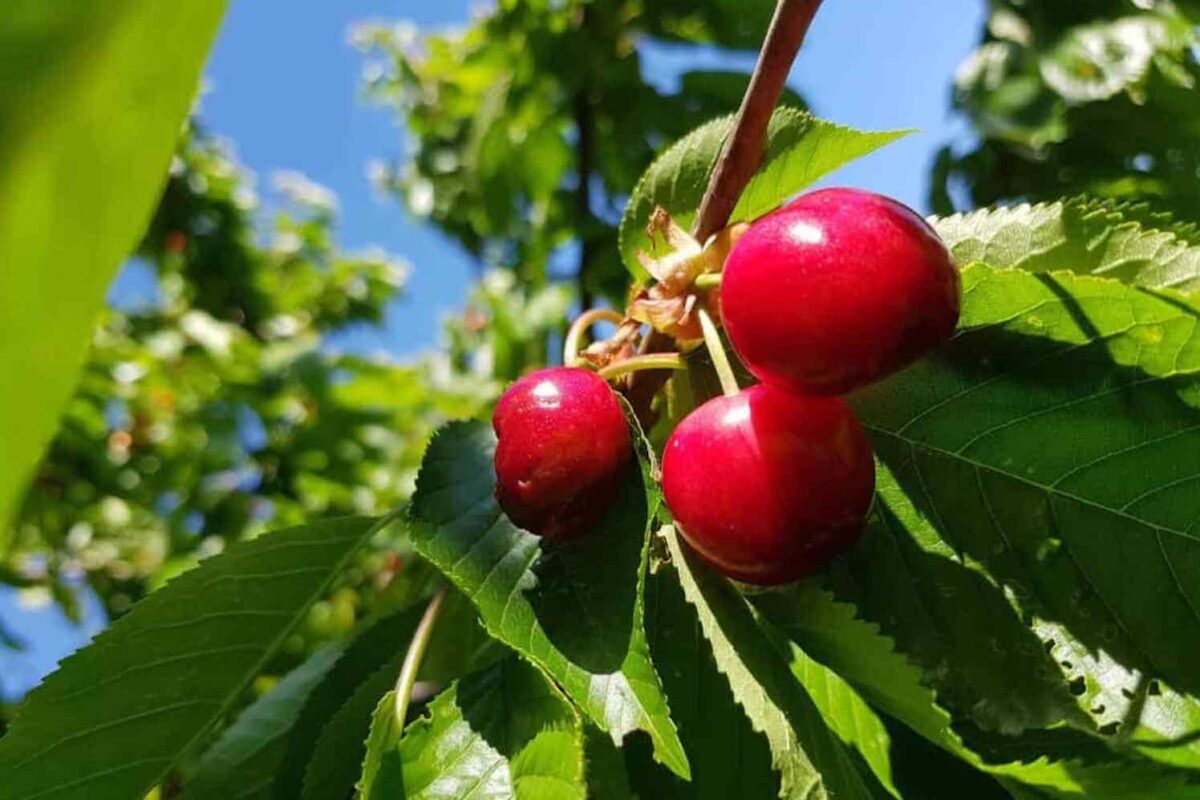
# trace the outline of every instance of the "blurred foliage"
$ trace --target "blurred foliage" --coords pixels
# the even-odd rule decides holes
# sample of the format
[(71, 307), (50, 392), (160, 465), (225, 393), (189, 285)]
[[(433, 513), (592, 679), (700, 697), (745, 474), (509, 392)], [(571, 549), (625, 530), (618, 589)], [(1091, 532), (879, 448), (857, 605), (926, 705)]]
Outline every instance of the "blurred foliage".
[(627, 281), (617, 255), (616, 224), (629, 191), (656, 152), (706, 119), (735, 110), (748, 81), (747, 73), (686, 71), (675, 88), (656, 85), (643, 76), (644, 43), (756, 50), (775, 3), (765, 0), (711, 0), (701, 3), (655, 0), (537, 2), (502, 0), (462, 30), (421, 36), (411, 24), (364, 24), (354, 31), (354, 41), (372, 55), (366, 71), (368, 95), (395, 106), (409, 134), (409, 149), (395, 163), (378, 165), (376, 179), (402, 197), (409, 210), (438, 226), (486, 264), (512, 270), (531, 292), (555, 278), (575, 277), (583, 306), (599, 296), (622, 301)]
[(955, 78), (953, 106), (972, 123), (979, 140), (967, 148), (946, 147), (937, 155), (931, 189), (931, 204), (938, 214), (955, 210), (955, 201), (979, 207), (1001, 201), (1041, 200), (1079, 193), (1109, 198), (1142, 200), (1190, 219), (1200, 218), (1200, 102), (1197, 94), (1200, 5), (1192, 0), (991, 0), (981, 44), (961, 66)]
[[(322, 344), (322, 337), (353, 325), (379, 323), (407, 277), (407, 267), (382, 251), (344, 252), (334, 243), (337, 203), (331, 192), (293, 173), (274, 177), (279, 209), (268, 217), (255, 195), (253, 177), (234, 160), (227, 145), (192, 124), (178, 147), (160, 204), (126, 278), (127, 288), (97, 322), (82, 379), (16, 520), (14, 545), (3, 557), (11, 581), (75, 609), (74, 585), (83, 577), (115, 615), (162, 582), (232, 541), (266, 530), (331, 515), (382, 513), (406, 500), (429, 431), (444, 418), (476, 415), (497, 389), (486, 373), (450, 369), (447, 354), (411, 364), (340, 354)], [(372, 594), (353, 590), (364, 583), (382, 586), (396, 566), (394, 555), (370, 553), (339, 589), (312, 610), (310, 631), (317, 640), (348, 630)], [(458, 335), (460, 348), (475, 348), (476, 340)]]

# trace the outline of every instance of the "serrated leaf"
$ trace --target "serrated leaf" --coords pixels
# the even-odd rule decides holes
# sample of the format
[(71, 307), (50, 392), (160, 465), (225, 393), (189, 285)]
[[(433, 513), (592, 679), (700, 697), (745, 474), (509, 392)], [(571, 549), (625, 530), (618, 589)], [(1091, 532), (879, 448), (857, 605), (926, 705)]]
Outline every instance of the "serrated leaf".
[(922, 674), (875, 625), (858, 617), (854, 606), (836, 601), (817, 577), (754, 597), (754, 605), (763, 615), (800, 645), (806, 655), (823, 665), (838, 678), (847, 681), (873, 705), (906, 725), (925, 739), (976, 768), (1004, 777), (1071, 794), (1082, 792), (1082, 787), (1071, 774), (1067, 764), (1031, 759), (1034, 763), (1020, 763), (1014, 758), (1002, 763), (987, 763), (965, 745), (952, 727), (952, 716), (938, 704), (934, 691), (926, 686)]
[(766, 736), (772, 755), (772, 761), (781, 778), (780, 798), (868, 798), (872, 796), (845, 748), (827, 726), (813, 702), (793, 676), (777, 648), (758, 627), (750, 608), (730, 583), (703, 566), (690, 551), (683, 548), (673, 526), (661, 529), (686, 598), (696, 609), (700, 625), (711, 646), (717, 668), (726, 676), (735, 699), (741, 704), (753, 728)]
[(285, 756), (288, 736), (311, 692), (326, 676), (342, 654), (341, 645), (329, 645), (316, 652), (282, 679), (268, 692), (251, 704), (205, 753), (196, 768), (185, 781), (184, 797), (188, 800), (267, 800), (271, 797), (276, 774)]
[(358, 550), (383, 524), (371, 519), (345, 518), (280, 531), (237, 545), (186, 573), (143, 600), (86, 648), (73, 655), (27, 697), (0, 746), (1, 796), (97, 799), (141, 797), (226, 714), (292, 628)]
[(677, 775), (688, 776), (688, 762), (668, 712), (666, 700), (651, 660), (644, 630), (643, 593), (649, 531), (658, 494), (645, 488), (646, 477), (632, 468), (608, 514), (595, 532), (574, 541), (543, 547), (538, 538), (514, 526), (501, 512), (494, 498), (494, 434), (485, 423), (454, 423), (441, 430), (428, 449), (418, 480), (411, 512), (420, 526), (415, 536), (418, 551), (445, 574), (476, 606), (489, 633), (546, 671), (587, 714), (617, 742), (634, 730), (647, 731), (655, 745), (656, 756)]
[(879, 796), (901, 797), (894, 783), (890, 751), (891, 738), (879, 716), (848, 683), (834, 672), (805, 654), (802, 649), (793, 644), (789, 647), (791, 671), (814, 703), (826, 723), (848, 749), (860, 757), (881, 787), (874, 793)]
[[(762, 164), (743, 192), (729, 222), (752, 220), (777, 207), (786, 199), (830, 172), (911, 132), (906, 130), (873, 132), (858, 131), (816, 118), (804, 110), (779, 106), (772, 116)], [(644, 229), (655, 206), (664, 207), (681, 226), (690, 228), (725, 140), (733, 127), (733, 115), (713, 120), (689, 133), (660, 155), (642, 176), (629, 199), (620, 224), (620, 249), (625, 265), (638, 281), (649, 277), (635, 256), (639, 250), (653, 252)]]
[[(275, 797), (308, 800), (347, 796), (357, 781), (373, 712), (380, 698), (395, 684), (412, 634), (424, 610), (423, 606), (403, 611), (376, 627), (388, 626), (366, 641), (355, 643), (354, 659), (346, 658), (347, 669), (333, 676), (322, 686), (323, 700), (306, 708), (306, 717), (311, 717), (315, 729), (297, 730), (299, 744), (277, 784)], [(458, 591), (450, 590), (446, 597), (418, 676), (421, 681), (448, 682), (485, 666), (503, 654), (500, 647), (481, 646), (473, 607)]]
[(710, 646), (700, 627), (695, 608), (685, 599), (676, 570), (665, 564), (648, 577), (646, 593), (647, 633), (654, 663), (666, 691), (673, 717), (694, 770), (691, 782), (682, 781), (651, 762), (640, 741), (631, 742), (625, 749), (630, 779), (639, 796), (667, 800), (720, 800), (735, 796), (743, 800), (764, 800), (778, 796), (779, 779), (772, 769), (771, 754), (764, 736), (754, 730), (730, 691), (729, 681), (717, 669)]
[[(318, 742), (331, 720), (346, 704), (358, 688), (383, 666), (398, 658), (402, 658), (423, 609), (415, 606), (390, 615), (374, 623), (353, 640), (328, 675), (309, 695), (288, 738), (285, 755), (273, 789), (273, 796), (279, 800), (292, 800), (301, 796), (306, 773), (313, 761)], [(371, 709), (389, 684), (379, 689), (360, 722), (357, 744), (361, 745)], [(356, 776), (355, 764), (361, 757), (361, 750), (351, 760), (350, 786)]]
[[(1120, 733), (1147, 758), (1191, 766), (1198, 764), (1193, 732), (1200, 671), (1188, 644), (1200, 630), (1196, 599), (1200, 544), (1193, 534), (1200, 498), (1191, 485), (1200, 473), (1200, 415), (1191, 404), (1198, 395), (1197, 311), (1186, 299), (1089, 277), (1001, 272), (976, 266), (964, 272), (965, 300), (962, 330), (941, 352), (853, 399), (881, 457), (877, 502), (863, 543), (829, 571), (829, 585), (886, 633), (919, 665), (947, 705), (983, 726), (1012, 734), (1065, 722), (1097, 734)], [(1151, 676), (1177, 691), (1151, 695), (1143, 689)]]
[(951, 715), (938, 705), (934, 692), (923, 684), (922, 672), (897, 651), (894, 643), (880, 632), (878, 626), (857, 617), (854, 605), (838, 602), (822, 585), (818, 577), (755, 596), (752, 600), (758, 611), (800, 645), (804, 652), (848, 680), (876, 706), (915, 730), (930, 741), (951, 751), (961, 749), (961, 743), (951, 729)]
[(6, 264), (0, 271), (0, 293), (6, 307), (0, 317), (0, 368), (10, 385), (22, 388), (0, 396), (0, 441), (4, 441), (4, 457), (0, 459), (0, 549), (7, 543), (13, 507), (57, 425), (77, 377), (104, 294), (119, 265), (135, 245), (163, 183), (180, 126), (193, 99), (201, 69), (226, 5), (225, 0), (204, 0), (177, 6), (150, 0), (130, 0), (119, 5), (92, 0), (61, 4), (30, 0), (7, 1), (0, 25), (0, 248)]
[(1200, 238), (1188, 235), (1189, 229), (1149, 212), (1145, 207), (1079, 198), (1048, 203), (984, 210), (929, 219), (960, 265), (980, 262), (996, 269), (1017, 268), (1033, 272), (1065, 270), (1106, 276), (1149, 287), (1174, 288), (1191, 293), (1200, 287)]
[(438, 695), (428, 706), (428, 715), (413, 722), (398, 736), (394, 693), (389, 692), (377, 707), (371, 727), (358, 795), (369, 800), (401, 797), (426, 800), (458, 800), (465, 797), (528, 800), (585, 799), (583, 726), (570, 705), (535, 668), (512, 656), (487, 669), (462, 679)]
[[(368, 632), (370, 636), (347, 657), (305, 709), (305, 727), (298, 727), (291, 743), (292, 749), (276, 783), (274, 797), (308, 800), (349, 795), (357, 779), (373, 711), (380, 698), (394, 685), (409, 642), (423, 612), (423, 608), (413, 608), (389, 618)], [(370, 644), (377, 646), (368, 652)]]

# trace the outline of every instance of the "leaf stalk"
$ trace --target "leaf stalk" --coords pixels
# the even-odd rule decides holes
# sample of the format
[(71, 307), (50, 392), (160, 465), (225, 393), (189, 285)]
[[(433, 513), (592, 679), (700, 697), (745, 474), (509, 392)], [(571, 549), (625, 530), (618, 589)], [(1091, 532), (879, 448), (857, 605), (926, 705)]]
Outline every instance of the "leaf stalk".
[(448, 584), (443, 584), (430, 601), (412, 637), (395, 686), (395, 718), (398, 726), (397, 730), (403, 730), (414, 685), (423, 659), (448, 589)]

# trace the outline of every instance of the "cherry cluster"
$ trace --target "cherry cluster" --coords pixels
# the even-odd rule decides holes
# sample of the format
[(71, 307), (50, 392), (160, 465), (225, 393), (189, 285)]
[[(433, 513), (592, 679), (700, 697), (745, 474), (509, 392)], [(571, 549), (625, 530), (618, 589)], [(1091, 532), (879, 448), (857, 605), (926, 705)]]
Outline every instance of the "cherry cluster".
[[(841, 395), (881, 379), (928, 353), (952, 334), (958, 321), (961, 289), (958, 273), (940, 239), (918, 213), (891, 199), (858, 189), (831, 189), (811, 192), (732, 235), (720, 236), (719, 258), (711, 258), (712, 248), (689, 260), (705, 272), (676, 270), (630, 306), (677, 309), (658, 329), (694, 337), (694, 317), (711, 324), (718, 317), (740, 362), (760, 383), (741, 390), (727, 378), (725, 392), (694, 409), (671, 432), (661, 458), (664, 497), (683, 538), (704, 560), (729, 577), (754, 585), (775, 585), (798, 579), (854, 544), (861, 535), (874, 491), (874, 460), (866, 433)], [(621, 404), (601, 371), (569, 366), (539, 370), (516, 381), (500, 400), (492, 421), (499, 440), (495, 456), (498, 501), (513, 522), (550, 540), (568, 539), (593, 529), (612, 502), (633, 449)], [(690, 292), (704, 275), (720, 272), (718, 289)], [(683, 274), (689, 291), (666, 291)], [(710, 351), (721, 346), (714, 328), (707, 340)]]

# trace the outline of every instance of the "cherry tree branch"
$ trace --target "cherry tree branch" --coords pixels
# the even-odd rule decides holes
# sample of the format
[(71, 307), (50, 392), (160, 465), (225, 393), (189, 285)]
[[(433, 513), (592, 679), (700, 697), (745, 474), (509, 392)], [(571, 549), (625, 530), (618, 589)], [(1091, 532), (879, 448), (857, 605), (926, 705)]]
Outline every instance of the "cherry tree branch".
[[(726, 226), (740, 196), (761, 162), (770, 118), (784, 87), (793, 62), (822, 0), (779, 0), (743, 100), (702, 199), (693, 233), (696, 239), (702, 243)], [(644, 426), (651, 423), (650, 402), (668, 376), (669, 371), (639, 371), (630, 375), (625, 393)], [(640, 352), (646, 354), (669, 350), (673, 343), (670, 337), (652, 330), (643, 342)]]
[(710, 236), (726, 226), (742, 192), (759, 165), (762, 157), (770, 118), (784, 87), (793, 62), (822, 0), (779, 0), (754, 71), (738, 112), (734, 126), (726, 141), (701, 203), (694, 231), (695, 238), (703, 244)]

